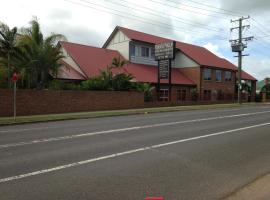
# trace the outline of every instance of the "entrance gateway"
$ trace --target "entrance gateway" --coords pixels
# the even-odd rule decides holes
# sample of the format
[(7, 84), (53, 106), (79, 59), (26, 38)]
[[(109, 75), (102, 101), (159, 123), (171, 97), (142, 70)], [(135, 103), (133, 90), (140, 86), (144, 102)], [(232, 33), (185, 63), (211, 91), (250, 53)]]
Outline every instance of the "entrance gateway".
[(171, 89), (172, 91), (171, 82), (171, 70), (171, 61), (175, 59), (176, 43), (175, 41), (170, 41), (172, 42), (169, 42), (158, 44), (155, 45), (155, 60), (158, 61), (158, 73), (157, 96), (159, 101), (160, 99), (160, 84), (161, 80), (167, 80), (169, 85), (168, 96), (169, 94), (169, 101), (171, 101)]

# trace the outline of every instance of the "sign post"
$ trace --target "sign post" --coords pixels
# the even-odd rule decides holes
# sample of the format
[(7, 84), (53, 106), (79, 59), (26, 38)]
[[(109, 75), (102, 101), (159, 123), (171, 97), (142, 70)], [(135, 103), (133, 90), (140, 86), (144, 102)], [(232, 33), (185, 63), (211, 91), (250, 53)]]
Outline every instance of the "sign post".
[(172, 42), (163, 43), (155, 45), (155, 60), (158, 61), (158, 76), (157, 95), (159, 101), (160, 82), (161, 79), (165, 79), (168, 80), (169, 88), (168, 93), (169, 91), (169, 101), (171, 101), (171, 70), (171, 60), (175, 59), (175, 52), (176, 42), (174, 41), (170, 41)]
[(13, 107), (14, 117), (14, 121), (16, 121), (16, 90), (17, 86), (16, 85), (18, 78), (17, 74), (15, 72), (12, 77), (12, 80), (14, 84), (13, 83), (14, 87), (14, 91), (12, 92), (14, 92), (13, 99)]

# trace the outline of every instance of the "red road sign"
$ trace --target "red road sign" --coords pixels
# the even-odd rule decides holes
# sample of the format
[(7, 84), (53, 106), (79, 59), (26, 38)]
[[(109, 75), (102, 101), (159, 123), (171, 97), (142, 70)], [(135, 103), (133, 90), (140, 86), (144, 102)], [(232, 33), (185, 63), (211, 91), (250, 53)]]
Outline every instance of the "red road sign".
[(166, 200), (162, 197), (148, 197), (146, 198), (144, 199), (146, 200)]
[(15, 82), (19, 79), (18, 78), (16, 71), (14, 74), (13, 72), (12, 81)]

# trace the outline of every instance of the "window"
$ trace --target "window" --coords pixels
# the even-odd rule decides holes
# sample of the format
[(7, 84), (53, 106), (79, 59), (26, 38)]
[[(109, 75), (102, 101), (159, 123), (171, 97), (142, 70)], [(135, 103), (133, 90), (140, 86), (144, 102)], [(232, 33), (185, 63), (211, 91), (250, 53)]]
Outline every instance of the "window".
[(211, 90), (204, 90), (203, 97), (204, 100), (206, 101), (210, 101), (211, 99)]
[(151, 48), (151, 58), (154, 59), (155, 57), (155, 49), (153, 48)]
[(222, 80), (222, 71), (220, 70), (216, 70), (216, 80), (217, 82), (221, 82)]
[(232, 79), (232, 72), (228, 71), (226, 71), (225, 74), (225, 81), (231, 81)]
[(186, 101), (186, 98), (187, 94), (186, 89), (180, 89), (178, 90), (177, 91), (177, 101)]
[(141, 47), (141, 56), (144, 57), (149, 57), (149, 48), (147, 47)]
[(212, 70), (207, 68), (205, 68), (204, 71), (204, 80), (211, 80)]
[(159, 93), (159, 97), (160, 101), (168, 101), (169, 99), (169, 93), (168, 89), (160, 89)]
[(135, 45), (131, 45), (130, 48), (130, 54), (131, 56), (135, 56)]

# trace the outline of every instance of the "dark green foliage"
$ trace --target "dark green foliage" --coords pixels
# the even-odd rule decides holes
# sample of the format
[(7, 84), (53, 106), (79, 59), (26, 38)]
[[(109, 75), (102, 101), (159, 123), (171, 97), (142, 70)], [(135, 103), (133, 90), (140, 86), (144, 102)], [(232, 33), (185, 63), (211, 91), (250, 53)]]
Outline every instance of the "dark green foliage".
[(191, 100), (193, 101), (197, 101), (198, 99), (198, 93), (196, 88), (195, 88), (191, 90)]
[(255, 102), (261, 102), (262, 101), (262, 97), (261, 94), (256, 93), (255, 100)]
[(56, 90), (82, 90), (82, 86), (79, 84), (65, 82), (61, 80), (52, 80), (49, 85), (49, 89)]
[(153, 101), (153, 92), (154, 86), (153, 88), (150, 84), (146, 83), (138, 83), (134, 82), (133, 85), (133, 89), (138, 90), (136, 91), (144, 92), (144, 101), (147, 102)]
[(104, 77), (100, 76), (97, 76), (82, 82), (82, 88), (85, 90), (109, 90), (109, 86), (107, 81), (102, 78)]
[(128, 90), (132, 89), (132, 84), (131, 80), (134, 78), (129, 74), (120, 73), (122, 74), (118, 74), (113, 77), (112, 82), (112, 88), (115, 90)]
[(59, 60), (63, 58), (62, 53), (57, 45), (57, 41), (64, 39), (66, 38), (62, 35), (58, 34), (52, 34), (48, 37), (44, 37), (41, 31), (39, 22), (34, 18), (30, 23), (30, 27), (21, 29), (21, 31), (17, 34), (17, 28), (10, 29), (7, 25), (0, 23), (0, 65), (8, 69), (8, 78), (10, 84), (10, 79), (12, 72), (17, 72), (20, 76), (21, 82), (20, 86), (26, 88), (24, 87), (33, 88), (43, 88), (49, 85), (50, 76), (56, 76), (59, 68), (60, 67)]
[(8, 87), (7, 76), (8, 76), (7, 69), (1, 68), (0, 66), (0, 88), (7, 88)]
[(266, 93), (266, 98), (269, 99), (270, 99), (270, 84), (266, 84), (268, 85), (263, 86), (261, 90), (262, 93)]

